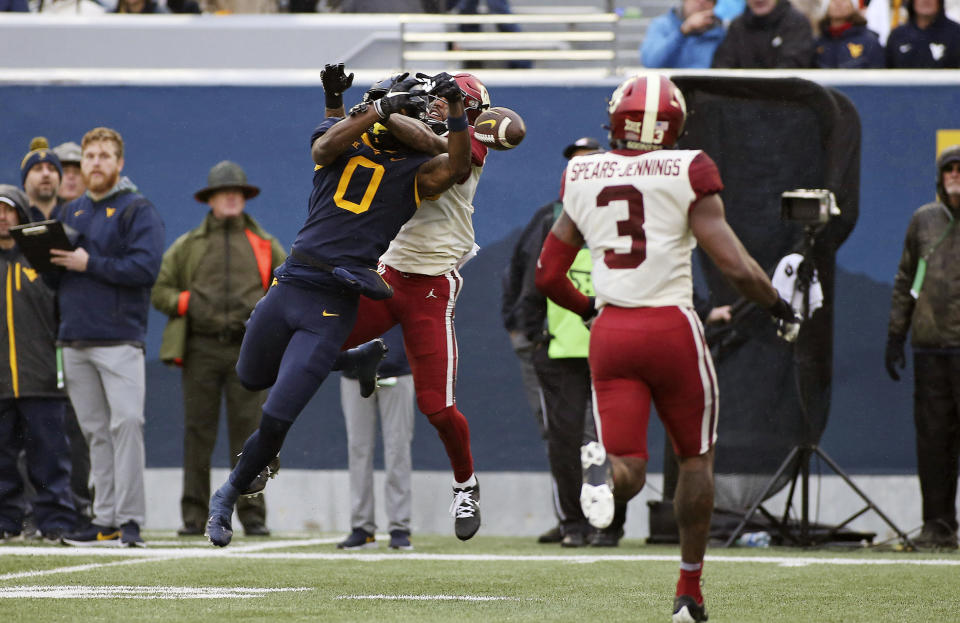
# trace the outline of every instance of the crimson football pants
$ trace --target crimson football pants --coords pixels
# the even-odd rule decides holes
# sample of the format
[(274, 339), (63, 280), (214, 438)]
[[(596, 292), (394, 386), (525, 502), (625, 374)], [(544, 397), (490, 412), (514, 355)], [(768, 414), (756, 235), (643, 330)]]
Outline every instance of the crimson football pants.
[(405, 273), (384, 265), (383, 279), (395, 290), (392, 298), (376, 301), (361, 296), (354, 329), (344, 344), (344, 348), (351, 348), (377, 337), (399, 323), (402, 327), (405, 349), (412, 372), (419, 410), (428, 416), (444, 444), (457, 480), (463, 482), (473, 474), (473, 464), (469, 440), (469, 429), (466, 419), (456, 408), (455, 392), (458, 355), (454, 321), (456, 300), (462, 288), (462, 278), (456, 270), (437, 276)]
[(678, 457), (698, 456), (707, 452), (716, 440), (718, 402), (716, 376), (700, 322), (692, 309), (676, 307), (624, 308), (606, 305), (592, 326), (589, 360), (593, 378), (598, 433), (607, 451), (615, 455), (648, 459), (647, 430), (652, 399)]

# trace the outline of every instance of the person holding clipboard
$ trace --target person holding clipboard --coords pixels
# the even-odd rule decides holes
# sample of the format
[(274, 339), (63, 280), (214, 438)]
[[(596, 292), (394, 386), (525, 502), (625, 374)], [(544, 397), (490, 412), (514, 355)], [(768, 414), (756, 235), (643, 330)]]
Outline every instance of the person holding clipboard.
[(26, 450), (27, 472), (36, 494), (30, 501), (42, 538), (58, 542), (63, 533), (74, 529), (77, 517), (70, 488), (71, 463), (64, 427), (67, 403), (65, 394), (58, 386), (58, 370), (55, 344), (57, 327), (54, 294), (20, 250), (9, 228), (30, 222), (27, 196), (13, 185), (1, 184), (0, 191), (0, 284), (5, 293), (0, 298), (0, 312), (7, 320), (0, 331), (0, 351), (5, 361), (0, 362), (0, 539), (7, 540), (21, 536), (24, 511), (24, 485), (16, 465), (20, 449)]

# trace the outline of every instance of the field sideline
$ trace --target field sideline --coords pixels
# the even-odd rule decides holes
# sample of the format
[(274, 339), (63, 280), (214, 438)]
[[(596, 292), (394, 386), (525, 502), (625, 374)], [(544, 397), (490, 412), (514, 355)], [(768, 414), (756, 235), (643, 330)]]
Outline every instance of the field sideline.
[[(569, 549), (537, 544), (530, 538), (478, 537), (466, 544), (445, 536), (414, 537), (415, 551), (397, 552), (386, 549), (342, 553), (333, 546), (342, 536), (288, 535), (266, 539), (241, 539), (219, 551), (200, 539), (173, 539), (170, 532), (146, 533), (147, 549), (74, 548), (20, 541), (0, 546), (0, 620), (7, 622), (104, 621), (389, 621), (667, 621), (679, 555), (676, 546), (649, 546), (627, 538), (618, 549)], [(960, 556), (955, 553), (924, 554), (860, 549), (797, 550), (792, 548), (712, 549), (708, 552), (704, 589), (711, 621), (821, 623), (957, 621), (960, 608), (956, 585), (960, 572)]]

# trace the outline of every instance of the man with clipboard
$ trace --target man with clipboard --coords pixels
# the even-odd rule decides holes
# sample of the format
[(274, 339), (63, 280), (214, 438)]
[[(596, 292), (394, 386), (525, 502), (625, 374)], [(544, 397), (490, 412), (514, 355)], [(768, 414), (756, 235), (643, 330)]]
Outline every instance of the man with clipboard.
[(27, 472), (36, 493), (30, 501), (40, 533), (47, 540), (58, 541), (63, 533), (73, 529), (77, 518), (70, 489), (70, 455), (64, 431), (64, 420), (67, 404), (65, 393), (58, 386), (58, 368), (56, 360), (56, 318), (54, 294), (24, 256), (11, 235), (10, 227), (29, 222), (27, 197), (16, 187), (3, 184), (0, 188), (0, 284), (4, 291), (0, 299), (0, 312), (7, 320), (0, 331), (0, 351), (6, 360), (0, 363), (0, 538), (6, 540), (21, 534), (24, 511), (24, 485), (16, 465), (20, 449), (26, 450)]

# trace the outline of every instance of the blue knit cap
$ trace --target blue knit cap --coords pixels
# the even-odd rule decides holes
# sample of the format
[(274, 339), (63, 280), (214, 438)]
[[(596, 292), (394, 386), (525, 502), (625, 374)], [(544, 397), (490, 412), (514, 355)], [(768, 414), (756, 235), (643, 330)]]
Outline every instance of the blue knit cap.
[(42, 162), (49, 162), (56, 168), (62, 181), (63, 173), (62, 164), (57, 156), (49, 146), (46, 138), (42, 137), (35, 137), (30, 144), (30, 150), (23, 159), (21, 165), (21, 186), (23, 186), (29, 170), (34, 166)]

